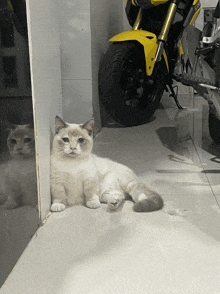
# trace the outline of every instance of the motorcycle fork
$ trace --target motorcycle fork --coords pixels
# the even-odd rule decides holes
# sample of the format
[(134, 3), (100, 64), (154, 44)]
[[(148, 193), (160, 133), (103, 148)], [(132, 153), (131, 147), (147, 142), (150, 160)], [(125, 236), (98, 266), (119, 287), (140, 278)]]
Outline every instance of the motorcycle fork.
[[(156, 62), (160, 61), (162, 53), (164, 49), (164, 46), (167, 40), (170, 29), (171, 26), (180, 0), (172, 0), (169, 6), (164, 23), (161, 31), (159, 36), (158, 37), (158, 47), (155, 58), (155, 62)], [(168, 78), (168, 80), (167, 84), (171, 92), (170, 96), (173, 97), (174, 100), (176, 104), (179, 109), (186, 109), (186, 107), (181, 106), (178, 99), (178, 86), (175, 87), (177, 87), (177, 91), (175, 94), (174, 88), (172, 84), (172, 79), (170, 78)]]
[[(158, 48), (156, 53), (155, 62), (159, 61), (161, 58), (162, 53), (164, 48), (164, 45), (167, 40), (168, 34), (175, 15), (177, 8), (178, 4), (180, 0), (173, 0), (170, 5), (167, 12), (166, 18), (163, 25), (161, 32), (158, 38)], [(172, 80), (170, 78), (167, 84), (171, 92), (170, 96), (173, 97), (174, 100), (176, 104), (179, 109), (185, 109), (185, 107), (181, 106), (179, 102), (177, 93), (174, 92), (174, 88), (172, 84)], [(138, 30), (139, 29), (142, 18), (142, 9), (140, 8), (132, 29), (134, 30)]]
[(155, 58), (155, 62), (158, 62), (161, 58), (162, 53), (164, 48), (164, 46), (167, 40), (170, 29), (171, 26), (177, 9), (178, 3), (179, 5), (180, 0), (172, 0), (169, 6), (163, 26), (159, 36), (158, 37), (158, 47)]
[(140, 7), (136, 20), (135, 21), (132, 29), (134, 30), (138, 30), (139, 29), (142, 18), (142, 10)]

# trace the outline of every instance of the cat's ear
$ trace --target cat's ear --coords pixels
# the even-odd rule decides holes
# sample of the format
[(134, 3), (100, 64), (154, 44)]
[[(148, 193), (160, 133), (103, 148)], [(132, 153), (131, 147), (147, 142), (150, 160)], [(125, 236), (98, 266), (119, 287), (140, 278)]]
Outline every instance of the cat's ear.
[(13, 130), (17, 127), (16, 125), (8, 121), (5, 121), (5, 127), (7, 132), (9, 132)]
[(55, 127), (56, 135), (58, 133), (60, 129), (68, 127), (68, 125), (58, 116), (56, 116), (55, 121)]
[(94, 120), (92, 119), (90, 120), (80, 127), (82, 127), (82, 128), (87, 130), (90, 136), (93, 134), (94, 122)]
[(32, 121), (31, 123), (27, 125), (28, 129), (32, 129), (30, 130), (34, 129), (34, 122)]

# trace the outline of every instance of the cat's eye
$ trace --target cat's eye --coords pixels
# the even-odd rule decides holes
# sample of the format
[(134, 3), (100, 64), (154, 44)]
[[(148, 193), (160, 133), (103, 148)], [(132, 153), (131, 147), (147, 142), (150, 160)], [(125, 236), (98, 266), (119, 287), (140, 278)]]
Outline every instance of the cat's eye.
[(85, 139), (83, 138), (79, 138), (78, 141), (80, 143), (84, 143)]
[(24, 141), (24, 143), (29, 143), (33, 140), (30, 138), (25, 138)]
[(64, 141), (62, 142), (68, 143), (69, 141), (69, 139), (65, 137), (61, 139)]
[(12, 144), (16, 144), (17, 140), (16, 142), (16, 139), (10, 139), (10, 141)]

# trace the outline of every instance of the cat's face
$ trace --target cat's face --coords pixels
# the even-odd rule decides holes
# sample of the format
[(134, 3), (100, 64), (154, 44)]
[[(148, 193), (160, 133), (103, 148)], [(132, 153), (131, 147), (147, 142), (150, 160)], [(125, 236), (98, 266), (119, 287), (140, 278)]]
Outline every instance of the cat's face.
[(34, 131), (33, 126), (29, 125), (14, 125), (10, 127), (10, 131), (7, 140), (7, 144), (10, 154), (14, 157), (22, 157), (22, 158), (35, 156), (35, 142)]
[(91, 152), (93, 145), (93, 129), (94, 121), (92, 120), (88, 121), (85, 125), (75, 124), (71, 124), (63, 122), (63, 120), (57, 116), (55, 125), (56, 129), (56, 134), (54, 138), (53, 145), (53, 151), (66, 156), (74, 158), (83, 158), (88, 157)]

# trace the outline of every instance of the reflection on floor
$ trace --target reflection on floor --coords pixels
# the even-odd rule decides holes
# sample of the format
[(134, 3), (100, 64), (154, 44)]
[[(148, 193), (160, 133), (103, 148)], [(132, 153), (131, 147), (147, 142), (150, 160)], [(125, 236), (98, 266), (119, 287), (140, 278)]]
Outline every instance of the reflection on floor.
[(25, 249), (38, 227), (39, 221), (39, 217), (37, 209), (33, 207), (28, 206), (24, 207), (20, 207), (16, 209), (10, 210), (3, 210), (0, 205), (0, 254), (0, 286), (2, 285), (12, 270), (22, 253)]
[(18, 293), (88, 294), (119, 293), (137, 294), (141, 293), (160, 294), (220, 293), (220, 208), (220, 147), (212, 143), (208, 133), (208, 107), (205, 101), (196, 95), (194, 99), (182, 94), (180, 102), (189, 108), (180, 112), (170, 98), (163, 97), (161, 106), (155, 114), (155, 120), (141, 126), (130, 128), (123, 128), (113, 123), (104, 128), (95, 141), (94, 152), (101, 156), (106, 156), (123, 163), (132, 168), (142, 180), (163, 196), (165, 203), (163, 210), (151, 213), (133, 213), (131, 202), (126, 202), (120, 210), (114, 213), (107, 212), (105, 204), (98, 210), (91, 210), (85, 207), (71, 207), (60, 213), (53, 213), (44, 226), (40, 228), (2, 289), (1, 294)]
[[(7, 163), (10, 158), (7, 145), (8, 129), (6, 122), (9, 122), (18, 125), (29, 124), (33, 122), (32, 97), (0, 97), (0, 118), (1, 116), (0, 125), (0, 287), (4, 282), (16, 263), (37, 229), (39, 224), (39, 213), (35, 207), (27, 206), (11, 210), (4, 210), (1, 204), (5, 204), (2, 200), (6, 199), (3, 197), (1, 188), (2, 182), (2, 175), (5, 171), (2, 165), (3, 163)], [(30, 173), (31, 165), (25, 169)], [(19, 172), (21, 173), (22, 169), (21, 166)], [(30, 199), (34, 197), (31, 194)], [(28, 175), (25, 180), (29, 179)], [(35, 158), (33, 158), (34, 163)]]

